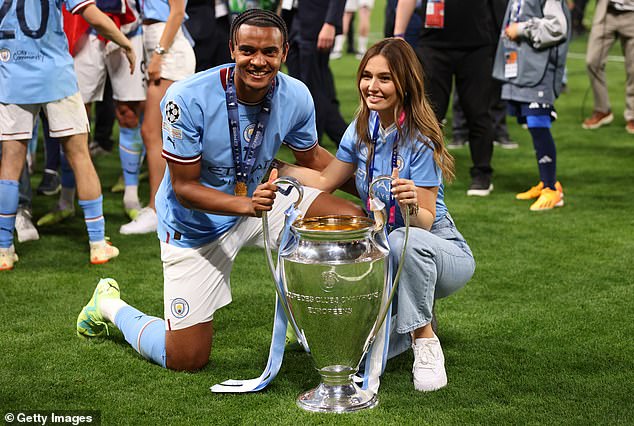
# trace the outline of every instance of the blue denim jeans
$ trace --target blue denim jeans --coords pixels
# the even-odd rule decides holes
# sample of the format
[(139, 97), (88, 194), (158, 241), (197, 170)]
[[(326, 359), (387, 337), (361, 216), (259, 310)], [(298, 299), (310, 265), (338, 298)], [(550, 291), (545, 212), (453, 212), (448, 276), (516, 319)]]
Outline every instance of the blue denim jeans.
[[(393, 302), (389, 357), (393, 357), (407, 350), (411, 345), (411, 332), (431, 322), (434, 300), (448, 296), (460, 289), (469, 281), (475, 270), (475, 262), (471, 251), (464, 238), (457, 229), (450, 215), (435, 223), (430, 231), (414, 227), (410, 228), (405, 257), (397, 292)], [(394, 266), (394, 275), (400, 259), (405, 232), (405, 228), (399, 228), (389, 234), (390, 256)]]

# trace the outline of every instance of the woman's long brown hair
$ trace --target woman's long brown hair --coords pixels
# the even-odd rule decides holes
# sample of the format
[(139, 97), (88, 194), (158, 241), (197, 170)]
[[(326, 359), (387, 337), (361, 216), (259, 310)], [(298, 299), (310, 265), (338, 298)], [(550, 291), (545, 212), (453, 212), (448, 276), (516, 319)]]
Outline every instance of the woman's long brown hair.
[[(394, 117), (400, 141), (410, 141), (424, 144), (433, 150), (434, 161), (442, 172), (443, 179), (448, 182), (452, 181), (454, 177), (454, 160), (445, 147), (441, 129), (424, 91), (423, 69), (415, 53), (409, 44), (400, 38), (387, 38), (370, 47), (362, 59), (357, 72), (357, 86), (358, 90), (367, 62), (374, 56), (381, 55), (386, 59), (396, 91), (399, 102), (394, 111)], [(356, 132), (359, 146), (364, 143), (367, 147), (368, 159), (373, 153), (374, 147), (372, 143), (369, 127), (370, 111), (359, 89), (360, 105), (356, 115)], [(401, 111), (405, 114), (403, 122), (399, 122)], [(421, 135), (426, 136), (429, 140), (423, 139)]]

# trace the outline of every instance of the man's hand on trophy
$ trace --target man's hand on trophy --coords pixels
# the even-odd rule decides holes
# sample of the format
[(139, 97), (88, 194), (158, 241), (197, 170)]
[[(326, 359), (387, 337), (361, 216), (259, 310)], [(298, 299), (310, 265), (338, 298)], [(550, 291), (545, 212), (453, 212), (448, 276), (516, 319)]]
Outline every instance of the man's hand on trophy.
[(251, 199), (254, 213), (254, 216), (261, 217), (263, 212), (272, 210), (273, 203), (276, 196), (277, 186), (272, 183), (278, 178), (278, 169), (272, 169), (267, 182), (261, 183), (254, 192)]

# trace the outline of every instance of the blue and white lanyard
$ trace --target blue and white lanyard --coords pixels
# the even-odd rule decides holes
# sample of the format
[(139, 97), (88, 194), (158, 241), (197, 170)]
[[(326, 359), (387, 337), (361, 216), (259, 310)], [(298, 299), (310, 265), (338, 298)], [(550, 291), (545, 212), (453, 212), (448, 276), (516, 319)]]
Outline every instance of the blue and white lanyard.
[[(368, 195), (367, 204), (367, 210), (370, 211), (369, 201), (370, 185), (373, 179), (375, 159), (376, 155), (380, 123), (379, 117), (377, 115), (372, 135), (373, 152), (372, 157), (368, 160), (370, 160), (367, 183), (368, 187), (367, 191)], [(391, 175), (393, 169), (398, 166), (398, 132), (393, 144), (391, 164), (392, 169), (388, 174)], [(395, 198), (390, 190), (389, 211), (389, 215), (388, 224), (393, 226), (395, 223)]]
[(243, 161), (241, 153), (242, 149), (238, 108), (238, 101), (236, 91), (234, 84), (234, 68), (231, 68), (225, 91), (230, 135), (232, 146), (232, 152), (235, 166), (236, 182), (240, 182), (247, 183), (248, 173), (253, 167), (257, 156), (256, 152), (262, 144), (264, 134), (270, 115), (272, 104), (272, 99), (275, 88), (275, 79), (272, 83), (267, 93), (257, 119), (253, 133), (248, 145), (246, 159)]
[(505, 27), (509, 25), (512, 22), (516, 23), (519, 22), (519, 17), (521, 12), (523, 0), (513, 0), (516, 2), (517, 6), (515, 9), (511, 9), (511, 12), (509, 16), (509, 21), (506, 23)]

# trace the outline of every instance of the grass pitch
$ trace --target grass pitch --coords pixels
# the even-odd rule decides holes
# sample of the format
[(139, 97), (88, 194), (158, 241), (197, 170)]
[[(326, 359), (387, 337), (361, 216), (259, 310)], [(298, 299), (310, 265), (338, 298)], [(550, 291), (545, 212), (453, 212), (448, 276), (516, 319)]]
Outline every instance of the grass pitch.
[[(558, 150), (558, 173), (565, 190), (566, 207), (547, 212), (529, 213), (528, 203), (516, 201), (514, 195), (539, 181), (530, 134), (509, 120), (510, 135), (521, 144), (519, 150), (494, 150), (495, 190), (488, 198), (466, 198), (470, 161), (467, 149), (456, 150), (457, 181), (446, 189), (446, 203), (476, 255), (477, 269), (473, 280), (456, 295), (438, 302), (439, 334), (445, 353), (449, 384), (445, 389), (427, 394), (414, 391), (411, 381), (411, 351), (389, 361), (379, 394), (380, 403), (375, 409), (349, 415), (306, 414), (295, 406), (295, 395), (319, 383), (308, 356), (300, 352), (287, 353), (279, 375), (265, 391), (251, 395), (210, 394), (208, 387), (229, 378), (258, 377), (267, 360), (275, 295), (262, 250), (246, 249), (239, 255), (232, 275), (233, 303), (216, 314), (216, 331), (210, 366), (196, 374), (170, 372), (143, 360), (126, 343), (118, 330), (109, 339), (81, 340), (75, 334), (75, 319), (100, 277), (111, 276), (119, 281), (124, 299), (149, 314), (162, 316), (162, 273), (156, 236), (122, 236), (117, 230), (125, 221), (119, 195), (107, 191), (119, 173), (116, 153), (96, 160), (104, 188), (107, 233), (121, 250), (121, 257), (103, 266), (89, 266), (86, 232), (80, 216), (53, 228), (41, 229), (41, 241), (16, 245), (21, 258), (14, 271), (0, 274), (0, 409), (2, 413), (30, 410), (99, 410), (104, 424), (533, 424), (631, 424), (634, 418), (634, 341), (633, 308), (634, 199), (632, 195), (634, 136), (624, 132), (623, 107), (625, 73), (622, 62), (608, 62), (607, 70), (615, 122), (597, 131), (581, 130), (581, 119), (593, 109), (583, 58), (586, 39), (574, 40), (568, 62), (568, 90), (556, 104), (560, 119), (552, 127)], [(358, 63), (351, 55), (332, 63), (344, 116), (350, 120), (357, 103), (353, 77)], [(34, 201), (35, 218), (46, 212), (55, 200), (37, 196)], [(380, 30), (381, 5), (377, 5), (374, 30)], [(142, 186), (142, 195), (147, 201), (147, 188)]]

